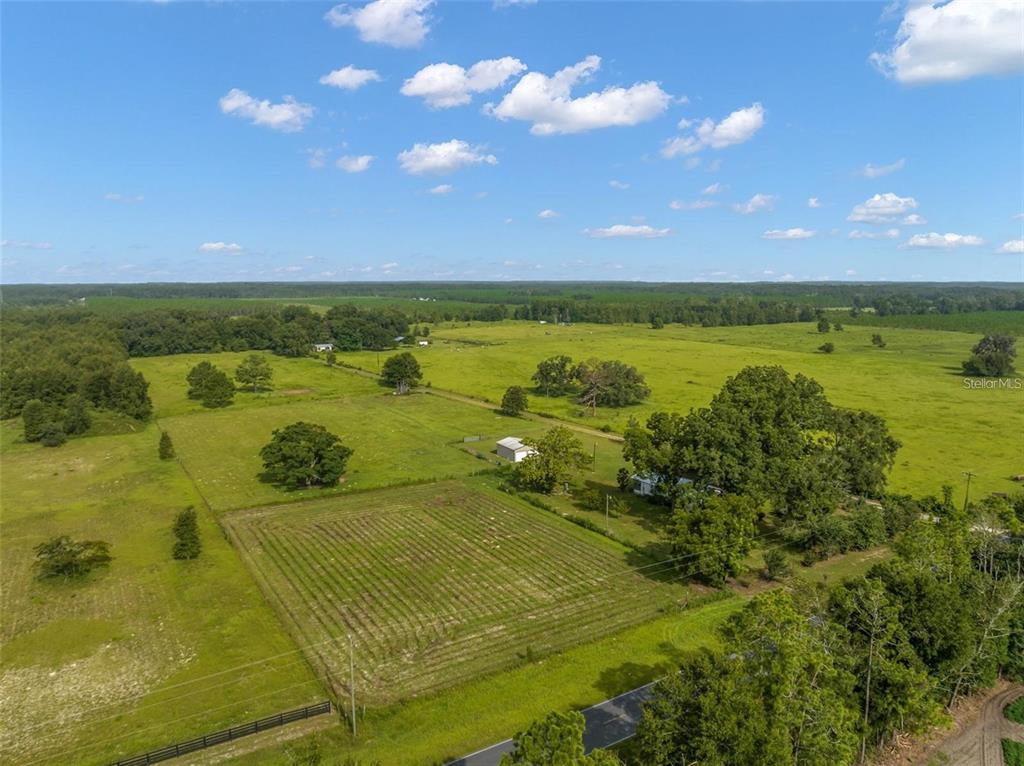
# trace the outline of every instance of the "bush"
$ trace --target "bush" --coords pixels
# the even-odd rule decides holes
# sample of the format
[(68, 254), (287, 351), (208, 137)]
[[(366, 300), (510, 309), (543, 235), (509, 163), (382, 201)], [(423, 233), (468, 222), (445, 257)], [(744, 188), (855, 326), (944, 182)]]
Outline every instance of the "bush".
[(67, 439), (63, 426), (59, 423), (55, 422), (49, 422), (44, 425), (41, 431), (40, 443), (47, 447), (57, 447), (63, 445)]
[(888, 537), (885, 518), (882, 509), (872, 504), (862, 503), (852, 511), (849, 518), (850, 544), (854, 550), (864, 550), (884, 543)]
[(65, 406), (66, 410), (63, 422), (63, 428), (66, 433), (75, 435), (85, 433), (91, 427), (91, 419), (87, 407), (87, 403), (84, 397), (79, 394), (72, 394), (66, 401)]
[(163, 460), (171, 459), (175, 456), (175, 452), (172, 440), (169, 434), (164, 431), (161, 435), (159, 443), (159, 457)]
[(35, 564), (39, 579), (61, 578), (65, 580), (77, 579), (83, 577), (94, 569), (110, 563), (109, 544), (103, 541), (75, 541), (67, 536), (59, 536), (35, 546), (36, 560)]
[(49, 413), (45, 404), (40, 399), (34, 399), (26, 402), (21, 413), (25, 440), (29, 442), (37, 442), (42, 438), (44, 426), (50, 422)]
[(819, 350), (824, 353), (829, 354), (833, 353), (835, 349), (835, 345), (831, 342), (827, 342), (819, 346)]
[(172, 552), (173, 558), (177, 560), (189, 560), (197, 558), (201, 549), (196, 513), (192, 506), (178, 513), (174, 523), (173, 530), (176, 540)]
[(777, 548), (772, 548), (764, 552), (763, 557), (765, 578), (772, 581), (776, 581), (787, 577), (791, 572), (791, 566), (788, 558), (783, 551)]

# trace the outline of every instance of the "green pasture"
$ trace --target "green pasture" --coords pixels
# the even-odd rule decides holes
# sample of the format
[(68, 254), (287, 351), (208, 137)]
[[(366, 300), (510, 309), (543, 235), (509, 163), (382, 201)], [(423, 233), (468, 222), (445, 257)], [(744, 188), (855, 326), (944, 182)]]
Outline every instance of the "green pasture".
[[(493, 454), (495, 440), (511, 435), (522, 437), (538, 436), (551, 427), (550, 423), (504, 417), (484, 408), (421, 393), (398, 397), (349, 371), (335, 370), (331, 372), (340, 382), (358, 387), (373, 386), (373, 391), (357, 396), (279, 404), (260, 408), (231, 406), (223, 409), (160, 419), (160, 426), (170, 433), (180, 459), (211, 506), (220, 511), (448, 477), (463, 476), (504, 463)], [(320, 424), (339, 436), (354, 451), (342, 482), (334, 488), (290, 489), (260, 481), (262, 463), (258, 452), (270, 440), (273, 430), (301, 420)], [(590, 437), (587, 446), (597, 443), (598, 467), (609, 484), (621, 462), (621, 446), (606, 439)], [(465, 437), (481, 437), (479, 441), (464, 443)]]
[(866, 312), (855, 318), (836, 313), (830, 313), (830, 318), (841, 323), (880, 328), (895, 328), (949, 331), (979, 334), (1006, 334), (1018, 337), (1024, 336), (1024, 311), (983, 311), (977, 312), (946, 314), (936, 313), (880, 316), (871, 312)]
[[(1024, 389), (967, 389), (959, 369), (976, 337), (958, 332), (894, 329), (885, 331), (886, 349), (875, 348), (869, 341), (876, 328), (848, 325), (844, 332), (817, 333), (813, 323), (714, 328), (669, 326), (659, 331), (636, 325), (545, 325), (529, 322), (439, 324), (431, 336), (432, 346), (413, 350), (424, 371), (424, 382), (497, 403), (508, 385), (531, 386), (530, 378), (539, 360), (562, 353), (580, 360), (592, 357), (621, 360), (634, 365), (645, 375), (653, 394), (641, 405), (589, 414), (567, 397), (549, 398), (533, 393), (529, 408), (593, 426), (607, 425), (620, 432), (632, 417), (641, 421), (654, 410), (682, 411), (707, 405), (726, 379), (748, 365), (781, 365), (792, 374), (799, 372), (816, 379), (834, 404), (874, 411), (886, 419), (893, 434), (903, 443), (889, 482), (892, 490), (917, 494), (937, 493), (945, 482), (962, 491), (965, 470), (975, 472), (972, 492), (1012, 491), (1019, 486), (1009, 478), (1024, 471)], [(375, 370), (376, 355), (359, 353), (342, 355), (342, 360)], [(827, 339), (837, 346), (833, 354), (823, 354), (816, 349)]]
[[(324, 692), (201, 501), (176, 461), (160, 461), (157, 456), (158, 430), (153, 424), (134, 433), (77, 438), (56, 450), (23, 443), (18, 421), (0, 423), (2, 525), (0, 533), (3, 578), (0, 677), (0, 762), (23, 764), (102, 764), (182, 739), (324, 698)], [(113, 562), (81, 583), (39, 582), (33, 577), (33, 546), (57, 534), (110, 542)], [(186, 563), (171, 559), (173, 515), (190, 504), (198, 509), (203, 550), (199, 559)]]

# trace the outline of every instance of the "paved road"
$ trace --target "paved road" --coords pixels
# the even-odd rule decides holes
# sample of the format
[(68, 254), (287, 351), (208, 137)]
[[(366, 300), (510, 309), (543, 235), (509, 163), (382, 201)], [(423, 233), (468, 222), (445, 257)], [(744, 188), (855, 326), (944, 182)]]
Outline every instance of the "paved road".
[[(584, 744), (587, 752), (600, 747), (608, 747), (628, 738), (634, 734), (641, 715), (642, 704), (651, 696), (653, 683), (632, 690), (623, 694), (590, 707), (582, 711), (586, 723), (584, 735)], [(510, 739), (450, 762), (444, 766), (498, 766), (502, 755), (512, 750), (512, 740)]]
[(979, 716), (958, 734), (946, 741), (940, 749), (948, 758), (947, 763), (951, 766), (1003, 766), (1004, 760), (1002, 756), (1001, 739), (1006, 738), (1024, 741), (1024, 726), (1008, 720), (1003, 714), (1003, 708), (1024, 693), (1024, 686), (1015, 684), (1000, 692), (987, 701)]

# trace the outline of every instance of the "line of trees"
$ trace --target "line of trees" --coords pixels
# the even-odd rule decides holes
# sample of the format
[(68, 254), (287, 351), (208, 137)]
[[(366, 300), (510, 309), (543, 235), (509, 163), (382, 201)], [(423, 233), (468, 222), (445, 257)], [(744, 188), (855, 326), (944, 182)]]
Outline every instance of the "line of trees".
[[(942, 711), (972, 692), (989, 687), (1001, 676), (1024, 680), (1024, 495), (1011, 499), (995, 496), (963, 509), (953, 506), (948, 489), (941, 502), (931, 498), (915, 503), (933, 512), (916, 516), (895, 544), (896, 555), (860, 576), (833, 585), (799, 584), (790, 590), (775, 588), (752, 599), (720, 628), (718, 645), (686, 658), (677, 670), (657, 682), (625, 757), (627, 763), (645, 766), (688, 764), (770, 766), (847, 766), (862, 762), (902, 734), (919, 732), (940, 720)], [(582, 763), (582, 720), (579, 714), (551, 714), (515, 737), (516, 750), (506, 763)], [(619, 758), (604, 752), (590, 755), (597, 764), (620, 764)], [(541, 760), (518, 756), (543, 753)]]

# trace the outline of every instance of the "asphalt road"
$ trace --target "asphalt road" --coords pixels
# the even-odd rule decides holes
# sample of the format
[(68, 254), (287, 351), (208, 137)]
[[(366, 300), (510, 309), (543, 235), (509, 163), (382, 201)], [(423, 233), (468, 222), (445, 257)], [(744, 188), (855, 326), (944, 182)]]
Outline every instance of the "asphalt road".
[[(634, 734), (641, 715), (642, 704), (651, 696), (653, 683), (632, 690), (581, 711), (585, 719), (584, 745), (588, 753), (595, 748), (608, 747), (628, 738)], [(502, 755), (512, 750), (513, 742), (509, 739), (450, 762), (444, 766), (498, 766)]]

